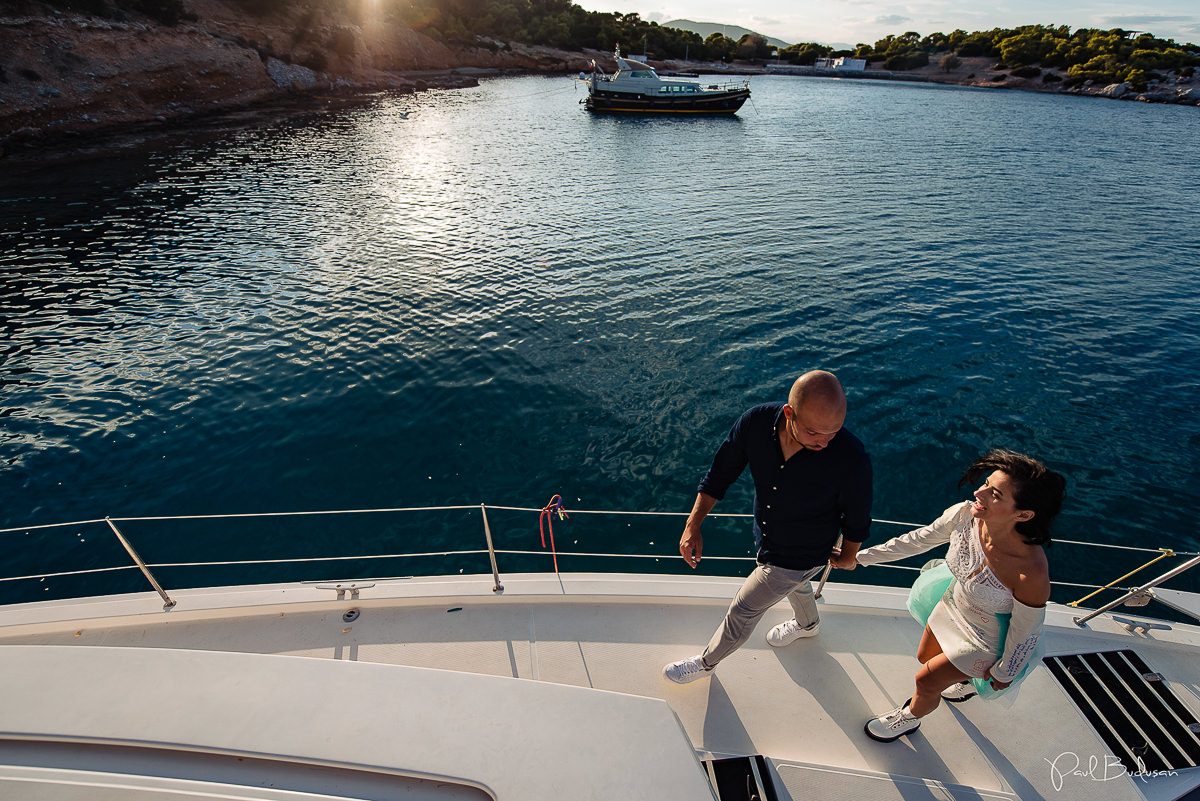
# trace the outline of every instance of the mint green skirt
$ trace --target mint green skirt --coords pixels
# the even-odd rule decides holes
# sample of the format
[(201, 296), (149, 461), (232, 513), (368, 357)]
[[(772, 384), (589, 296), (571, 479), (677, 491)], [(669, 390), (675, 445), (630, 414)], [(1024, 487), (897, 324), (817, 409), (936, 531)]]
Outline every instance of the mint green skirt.
[[(927, 625), (930, 616), (937, 605), (953, 583), (954, 577), (944, 560), (934, 560), (923, 567), (921, 573), (910, 590), (907, 602), (907, 608), (915, 620), (923, 626)], [(1031, 665), (1040, 660), (1043, 650), (1040, 640), (1034, 653), (1011, 684), (1006, 688), (999, 690), (994, 689), (987, 678), (974, 678), (970, 679), (980, 697), (989, 699), (997, 697), (1016, 687), (1023, 679), (1028, 672)], [(997, 617), (999, 622), (1000, 644), (997, 659), (1002, 654), (1011, 615), (1000, 613)]]

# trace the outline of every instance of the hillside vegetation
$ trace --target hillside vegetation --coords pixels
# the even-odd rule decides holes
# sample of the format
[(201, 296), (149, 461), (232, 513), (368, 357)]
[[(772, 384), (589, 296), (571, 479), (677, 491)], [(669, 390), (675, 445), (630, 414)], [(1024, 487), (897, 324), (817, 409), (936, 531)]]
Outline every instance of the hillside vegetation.
[[(673, 19), (660, 24), (668, 28), (675, 28), (696, 33), (705, 39), (715, 33), (719, 33), (735, 41), (740, 41), (746, 35), (756, 35), (756, 32), (736, 25), (710, 22), (701, 22), (685, 19)], [(790, 46), (790, 42), (767, 36), (766, 41), (769, 46), (781, 49)]]
[[(695, 33), (642, 20), (638, 14), (589, 12), (567, 0), (230, 0), (254, 17), (276, 16), (301, 10), (309, 14), (338, 13), (355, 20), (369, 16), (407, 27), (445, 44), (502, 47), (505, 42), (539, 45), (567, 51), (594, 49), (611, 52), (617, 44), (624, 44), (626, 52), (640, 52), (644, 46), (657, 59), (722, 60), (768, 58), (775, 50), (759, 35), (744, 35), (738, 41), (717, 32), (705, 38)], [(31, 8), (46, 5), (61, 10), (120, 20), (131, 14), (147, 16), (166, 26), (197, 20), (187, 0), (36, 0), (11, 0), (3, 4), (20, 12), (23, 5)]]
[(1200, 47), (1193, 44), (1180, 45), (1171, 40), (1160, 39), (1149, 33), (1137, 33), (1120, 29), (1107, 30), (1031, 25), (971, 33), (958, 29), (949, 34), (937, 32), (923, 37), (916, 32), (888, 36), (872, 44), (860, 44), (853, 50), (838, 50), (816, 43), (802, 43), (780, 50), (780, 56), (795, 64), (812, 64), (818, 56), (850, 56), (883, 63), (885, 70), (907, 70), (925, 66), (935, 60), (949, 67), (956, 59), (981, 56), (995, 58), (1019, 77), (1036, 77), (1043, 68), (1066, 71), (1065, 87), (1088, 82), (1110, 84), (1128, 82), (1141, 92), (1148, 82), (1160, 78), (1162, 72), (1175, 71), (1189, 76), (1200, 63)]
[[(1088, 81), (1099, 83), (1129, 82), (1139, 89), (1163, 71), (1193, 70), (1200, 62), (1200, 47), (1131, 31), (1034, 25), (969, 32), (963, 30), (925, 35), (910, 31), (844, 51), (814, 42), (794, 44), (777, 51), (763, 36), (747, 32), (736, 41), (716, 31), (703, 39), (698, 33), (645, 21), (637, 14), (590, 12), (567, 0), (231, 0), (252, 15), (264, 16), (302, 9), (309, 14), (335, 11), (353, 18), (371, 13), (450, 45), (503, 47), (508, 41), (572, 51), (591, 49), (609, 51), (622, 42), (629, 53), (644, 49), (657, 59), (721, 61), (765, 59), (777, 56), (793, 64), (810, 65), (821, 56), (850, 56), (881, 63), (887, 70), (907, 70), (964, 57), (985, 56), (996, 58), (1005, 68), (1030, 73), (1038, 66), (1067, 72), (1066, 87)], [(146, 15), (168, 26), (193, 18), (186, 0), (47, 0), (52, 7), (115, 18), (129, 12)]]

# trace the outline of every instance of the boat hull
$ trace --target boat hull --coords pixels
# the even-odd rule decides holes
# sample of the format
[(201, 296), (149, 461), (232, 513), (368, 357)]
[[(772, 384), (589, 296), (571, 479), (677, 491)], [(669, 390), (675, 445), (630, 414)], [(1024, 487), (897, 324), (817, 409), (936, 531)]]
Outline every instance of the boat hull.
[[(907, 588), (827, 583), (821, 597), (822, 635), (787, 649), (772, 648), (760, 634), (730, 656), (702, 683), (683, 688), (664, 679), (661, 666), (694, 652), (717, 625), (743, 580), (710, 575), (520, 574), (474, 575), (369, 579), (177, 590), (169, 611), (155, 593), (0, 606), (0, 682), (11, 690), (0, 713), (0, 797), (36, 797), (45, 801), (187, 799), (384, 798), (541, 801), (642, 798), (670, 801), (714, 799), (698, 757), (753, 757), (780, 801), (933, 798), (1167, 801), (1200, 790), (1200, 770), (1193, 765), (1130, 774), (1103, 738), (1106, 728), (1138, 715), (1145, 729), (1123, 723), (1126, 739), (1164, 742), (1147, 720), (1147, 696), (1175, 697), (1179, 724), (1195, 722), (1200, 626), (1141, 621), (1141, 629), (1105, 615), (1078, 627), (1076, 608), (1047, 604), (1044, 647), (1063, 670), (1039, 662), (1005, 704), (978, 700), (930, 714), (918, 733), (890, 746), (873, 742), (861, 731), (864, 721), (911, 695), (922, 628), (906, 611)], [(791, 618), (790, 605), (781, 602), (763, 615), (760, 632)], [(1105, 704), (1094, 724), (1079, 711), (1079, 698)], [(1145, 665), (1121, 674), (1119, 653), (1136, 653)], [(713, 765), (713, 786), (728, 776)], [(1099, 764), (1093, 778), (1081, 764)]]
[(731, 115), (737, 112), (750, 96), (749, 88), (738, 88), (726, 91), (708, 92), (698, 95), (665, 98), (649, 95), (599, 90), (590, 93), (585, 103), (586, 108), (590, 111), (601, 113), (665, 114), (686, 114)]

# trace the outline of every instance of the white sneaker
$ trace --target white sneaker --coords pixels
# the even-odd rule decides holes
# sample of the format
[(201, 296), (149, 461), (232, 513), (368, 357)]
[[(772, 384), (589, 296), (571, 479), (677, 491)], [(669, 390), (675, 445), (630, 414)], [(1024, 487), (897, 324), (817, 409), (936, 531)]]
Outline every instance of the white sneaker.
[(945, 689), (941, 693), (941, 697), (945, 700), (952, 703), (960, 703), (976, 696), (977, 692), (972, 682), (968, 681), (954, 684)]
[(711, 669), (703, 667), (701, 663), (701, 654), (693, 657), (668, 664), (663, 669), (663, 675), (672, 682), (679, 684), (687, 684), (699, 679), (708, 677), (711, 673)]
[(891, 742), (918, 729), (921, 724), (920, 718), (913, 715), (908, 708), (911, 698), (902, 706), (868, 721), (864, 728), (869, 737), (879, 742)]
[(801, 638), (816, 636), (819, 629), (819, 620), (806, 628), (801, 627), (795, 619), (791, 619), (770, 629), (766, 636), (767, 643), (774, 647), (784, 647)]

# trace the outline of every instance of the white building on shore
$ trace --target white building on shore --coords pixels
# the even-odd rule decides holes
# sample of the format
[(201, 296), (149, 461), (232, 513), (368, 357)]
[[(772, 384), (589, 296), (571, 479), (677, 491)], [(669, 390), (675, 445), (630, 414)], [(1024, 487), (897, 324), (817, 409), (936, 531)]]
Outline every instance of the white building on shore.
[(850, 71), (865, 71), (867, 63), (865, 59), (840, 57), (836, 58), (818, 58), (815, 60), (814, 67), (820, 69), (828, 69)]

